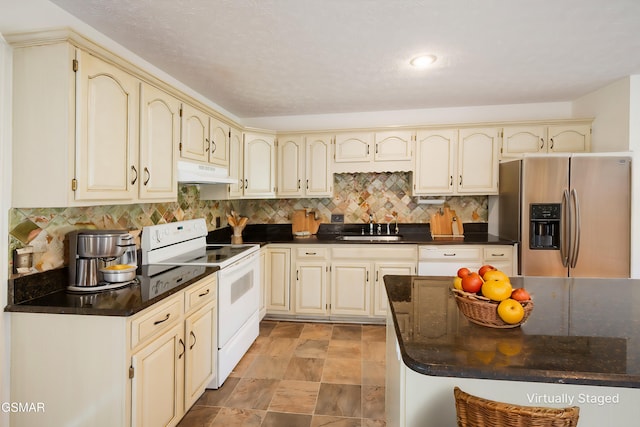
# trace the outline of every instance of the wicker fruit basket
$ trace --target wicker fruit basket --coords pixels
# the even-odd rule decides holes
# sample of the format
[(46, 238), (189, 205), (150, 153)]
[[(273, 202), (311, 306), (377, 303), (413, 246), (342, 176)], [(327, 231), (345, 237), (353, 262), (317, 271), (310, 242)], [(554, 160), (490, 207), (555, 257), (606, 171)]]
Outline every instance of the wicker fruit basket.
[(503, 321), (499, 316), (497, 312), (498, 303), (481, 296), (456, 289), (452, 289), (458, 307), (468, 320), (479, 325), (494, 328), (514, 328), (523, 324), (532, 312), (534, 304), (532, 300), (519, 302), (523, 305), (524, 311), (523, 319), (518, 323), (514, 324), (509, 324)]

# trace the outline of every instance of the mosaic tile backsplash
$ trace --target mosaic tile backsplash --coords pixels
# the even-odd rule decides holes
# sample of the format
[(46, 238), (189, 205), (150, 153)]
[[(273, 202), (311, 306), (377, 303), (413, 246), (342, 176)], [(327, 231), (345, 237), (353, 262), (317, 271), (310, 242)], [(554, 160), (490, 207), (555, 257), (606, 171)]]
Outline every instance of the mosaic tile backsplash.
[[(396, 212), (400, 223), (428, 223), (431, 216), (440, 206), (417, 204), (417, 198), (411, 196), (411, 174), (402, 172), (382, 173), (334, 174), (334, 194), (332, 198), (309, 199), (274, 199), (218, 201), (200, 200), (198, 185), (180, 185), (177, 202), (104, 206), (34, 209), (11, 208), (9, 219), (9, 253), (13, 255), (14, 249), (32, 246), (34, 251), (32, 272), (44, 271), (64, 266), (64, 236), (70, 231), (77, 229), (117, 229), (138, 230), (145, 226), (203, 217), (207, 222), (210, 231), (215, 229), (216, 217), (220, 217), (222, 227), (227, 225), (226, 216), (232, 209), (249, 219), (249, 223), (257, 224), (262, 223), (279, 224), (290, 223), (293, 211), (301, 209), (313, 210), (323, 222), (330, 222), (331, 214), (344, 214), (345, 223), (368, 223), (369, 212), (374, 215), (376, 222), (385, 222), (385, 216)], [(487, 196), (466, 196), (462, 197), (448, 197), (445, 202), (465, 222), (487, 222)], [(14, 263), (10, 260), (11, 270)]]

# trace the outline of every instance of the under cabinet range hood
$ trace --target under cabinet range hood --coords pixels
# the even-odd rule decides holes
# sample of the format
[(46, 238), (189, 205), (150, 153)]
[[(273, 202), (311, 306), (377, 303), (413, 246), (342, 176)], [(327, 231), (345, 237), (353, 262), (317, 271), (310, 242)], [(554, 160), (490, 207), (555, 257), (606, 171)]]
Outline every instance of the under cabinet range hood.
[(228, 169), (218, 166), (205, 165), (193, 162), (179, 161), (177, 163), (177, 179), (179, 183), (194, 184), (237, 184), (239, 180), (229, 177)]

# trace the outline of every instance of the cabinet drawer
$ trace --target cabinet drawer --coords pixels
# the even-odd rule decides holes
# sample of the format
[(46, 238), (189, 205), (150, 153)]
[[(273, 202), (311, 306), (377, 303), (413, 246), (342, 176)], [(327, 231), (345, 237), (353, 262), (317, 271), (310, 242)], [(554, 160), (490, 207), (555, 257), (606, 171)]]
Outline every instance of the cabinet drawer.
[(453, 261), (464, 260), (482, 260), (482, 248), (480, 247), (475, 248), (458, 246), (460, 247), (448, 247), (444, 248), (440, 247), (423, 247), (425, 246), (419, 248), (419, 260), (429, 259)]
[(336, 259), (348, 259), (371, 260), (379, 259), (386, 260), (416, 261), (416, 245), (372, 244), (361, 244), (352, 246), (342, 245), (332, 248), (332, 257)]
[(170, 301), (166, 302), (133, 320), (131, 326), (131, 348), (134, 348), (148, 339), (171, 326), (181, 319), (184, 298), (182, 292), (178, 296), (170, 298)]
[(489, 260), (494, 261), (499, 261), (503, 260), (506, 261), (510, 261), (512, 258), (513, 247), (509, 246), (508, 247), (500, 246), (494, 247), (484, 247), (484, 260), (489, 261)]
[(328, 248), (316, 248), (309, 247), (305, 248), (296, 248), (296, 258), (319, 259), (323, 259), (327, 258), (328, 252)]
[(189, 311), (193, 308), (204, 304), (215, 299), (217, 294), (217, 275), (215, 274), (209, 276), (188, 288), (185, 292), (185, 312)]

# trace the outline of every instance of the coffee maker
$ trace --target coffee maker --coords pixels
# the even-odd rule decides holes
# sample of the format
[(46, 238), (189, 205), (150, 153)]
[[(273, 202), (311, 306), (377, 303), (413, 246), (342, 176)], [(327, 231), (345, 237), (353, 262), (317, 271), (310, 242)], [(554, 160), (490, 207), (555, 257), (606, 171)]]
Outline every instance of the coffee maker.
[[(68, 234), (69, 278), (68, 289), (75, 291), (93, 291), (97, 289), (107, 289), (122, 286), (122, 282), (115, 283), (111, 280), (105, 280), (103, 271), (121, 264), (124, 253), (128, 264), (137, 263), (136, 251), (131, 234), (123, 230), (76, 230)], [(135, 265), (131, 265), (132, 276), (135, 277)]]

